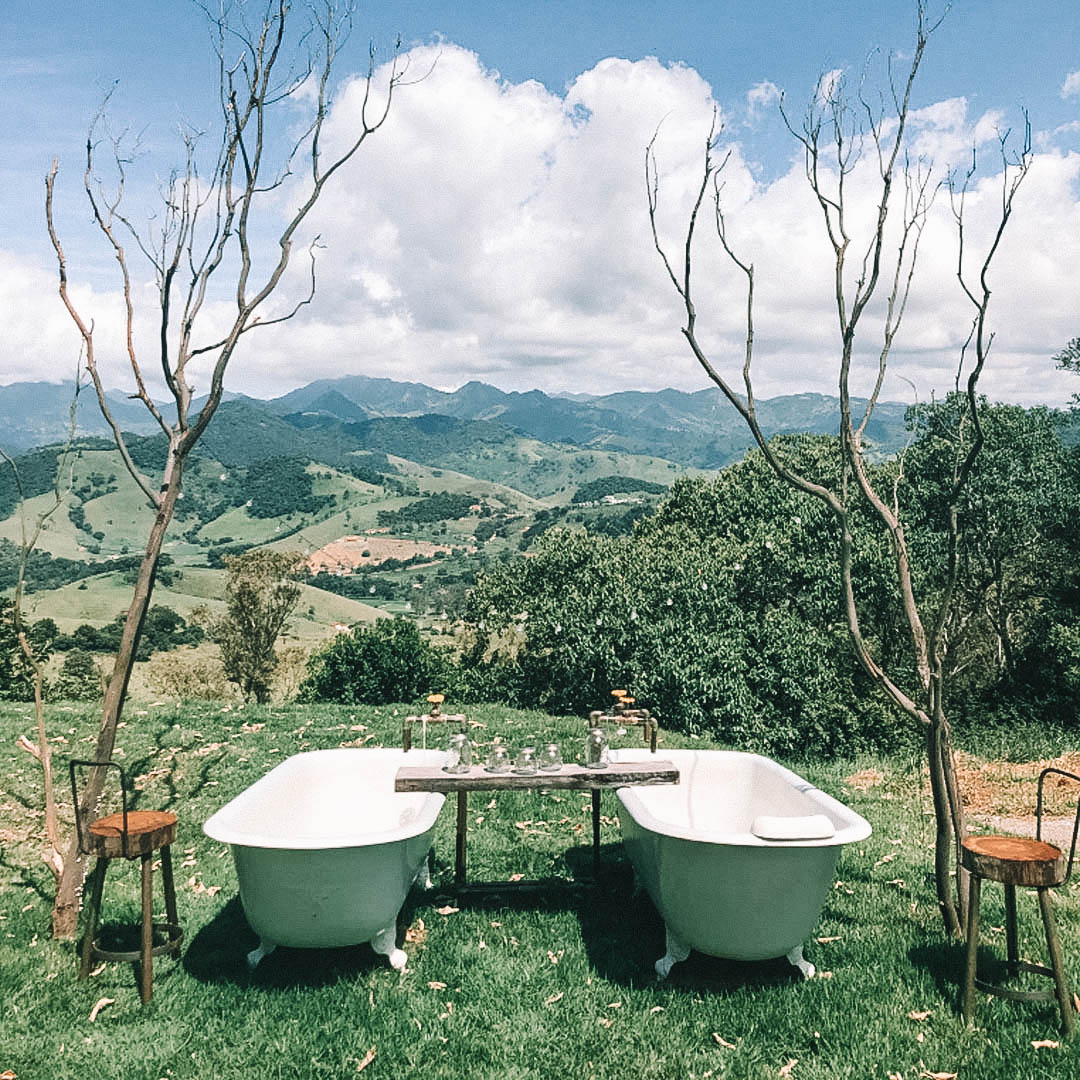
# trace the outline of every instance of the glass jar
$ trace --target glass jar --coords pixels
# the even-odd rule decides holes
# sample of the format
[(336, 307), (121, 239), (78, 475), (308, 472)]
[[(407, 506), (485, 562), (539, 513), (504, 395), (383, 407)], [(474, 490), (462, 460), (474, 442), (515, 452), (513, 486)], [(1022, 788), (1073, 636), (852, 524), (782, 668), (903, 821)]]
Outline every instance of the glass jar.
[(495, 774), (508, 773), (511, 767), (509, 750), (506, 745), (496, 742), (490, 747), (487, 757), (486, 771)]
[(541, 771), (552, 772), (558, 771), (562, 768), (563, 762), (560, 748), (558, 744), (554, 742), (548, 742), (543, 748), (540, 754), (539, 767)]
[(460, 732), (451, 735), (448, 741), (447, 756), (445, 771), (456, 774), (462, 774), (470, 772), (472, 761), (472, 748), (467, 734)]
[(609, 742), (602, 727), (592, 727), (586, 737), (584, 751), (584, 764), (586, 768), (595, 769), (602, 769), (608, 767), (609, 755)]
[(531, 775), (537, 773), (537, 763), (535, 747), (531, 746), (523, 746), (518, 750), (513, 771), (518, 774), (525, 775)]

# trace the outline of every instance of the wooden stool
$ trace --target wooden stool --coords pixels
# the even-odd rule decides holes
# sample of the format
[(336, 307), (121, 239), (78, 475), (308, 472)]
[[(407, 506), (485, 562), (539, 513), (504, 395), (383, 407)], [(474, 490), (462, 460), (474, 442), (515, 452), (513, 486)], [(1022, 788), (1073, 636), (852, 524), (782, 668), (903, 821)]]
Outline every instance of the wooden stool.
[[(138, 962), (140, 969), (140, 994), (143, 1005), (152, 997), (153, 957), (169, 953), (179, 957), (183, 932), (179, 925), (171, 858), (171, 844), (175, 841), (177, 816), (170, 812), (128, 810), (127, 806), (128, 782), (123, 770), (116, 762), (70, 761), (70, 768), (79, 850), (84, 854), (97, 856), (90, 878), (87, 921), (80, 948), (79, 979), (88, 978), (93, 960)], [(113, 951), (102, 948), (96, 938), (105, 876), (110, 859), (141, 859), (141, 941), (139, 950)], [(122, 810), (85, 824), (76, 789), (76, 767), (117, 768), (121, 778)], [(152, 908), (152, 875), (154, 854), (159, 850), (167, 921), (154, 924)], [(162, 944), (154, 945), (154, 930), (164, 932), (166, 939)]]
[[(1043, 783), (1048, 774), (1055, 773), (1080, 782), (1080, 777), (1049, 767), (1039, 775), (1036, 839), (1001, 836), (967, 837), (961, 845), (961, 865), (970, 873), (967, 933), (966, 967), (962, 1009), (965, 1022), (973, 1019), (975, 989), (1006, 999), (1024, 1001), (1057, 1001), (1065, 1034), (1071, 1036), (1074, 1026), (1073, 1007), (1065, 975), (1061, 947), (1054, 918), (1050, 890), (1064, 884), (1071, 874), (1080, 819), (1080, 807), (1075, 822), (1067, 867), (1061, 849), (1042, 840)], [(1046, 976), (1053, 980), (1055, 989), (1022, 991), (980, 979), (977, 974), (977, 961), (981, 884), (984, 879), (1003, 883), (1005, 891), (1006, 923), (1007, 977), (1011, 978), (1022, 972)], [(1016, 917), (1016, 886), (1035, 888), (1038, 895), (1051, 967), (1028, 963), (1019, 959)]]

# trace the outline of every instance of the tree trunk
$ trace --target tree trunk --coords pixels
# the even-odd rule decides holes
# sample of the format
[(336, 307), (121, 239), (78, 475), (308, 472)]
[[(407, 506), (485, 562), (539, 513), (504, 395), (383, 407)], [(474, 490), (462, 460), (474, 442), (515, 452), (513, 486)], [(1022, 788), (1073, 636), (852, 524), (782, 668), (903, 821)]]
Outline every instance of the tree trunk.
[(935, 882), (938, 902), (947, 934), (954, 937), (963, 936), (963, 911), (959, 909), (954, 891), (950, 886), (950, 869), (962, 829), (962, 809), (959, 803), (950, 733), (943, 712), (938, 708), (933, 711), (931, 722), (926, 730), (930, 783), (936, 825), (935, 840)]
[[(184, 456), (171, 448), (170, 465), (166, 467), (167, 484), (162, 488), (161, 498), (139, 570), (132, 601), (127, 613), (111, 678), (105, 695), (95, 751), (95, 761), (106, 761), (111, 758), (140, 634), (150, 603), (163, 543), (181, 488)], [(52, 916), (53, 938), (72, 939), (76, 936), (81, 891), (86, 871), (85, 863), (79, 849), (77, 834), (73, 833), (64, 861), (63, 871), (57, 889)], [(80, 797), (80, 814), (92, 813), (101, 795), (104, 779), (102, 770), (91, 770), (86, 788)]]

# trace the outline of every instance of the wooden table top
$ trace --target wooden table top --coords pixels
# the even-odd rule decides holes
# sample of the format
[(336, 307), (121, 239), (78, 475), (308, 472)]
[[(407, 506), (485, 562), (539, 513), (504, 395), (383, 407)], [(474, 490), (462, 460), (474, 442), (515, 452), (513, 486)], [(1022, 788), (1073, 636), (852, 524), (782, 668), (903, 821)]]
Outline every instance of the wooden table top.
[(530, 774), (488, 772), (483, 766), (472, 766), (467, 773), (450, 773), (438, 766), (403, 766), (397, 771), (394, 788), (396, 792), (432, 791), (445, 792), (476, 790), (514, 790), (535, 789), (592, 790), (634, 785), (679, 784), (679, 772), (672, 762), (663, 760), (612, 763), (602, 769), (589, 769), (577, 764), (564, 764), (558, 771), (540, 771)]

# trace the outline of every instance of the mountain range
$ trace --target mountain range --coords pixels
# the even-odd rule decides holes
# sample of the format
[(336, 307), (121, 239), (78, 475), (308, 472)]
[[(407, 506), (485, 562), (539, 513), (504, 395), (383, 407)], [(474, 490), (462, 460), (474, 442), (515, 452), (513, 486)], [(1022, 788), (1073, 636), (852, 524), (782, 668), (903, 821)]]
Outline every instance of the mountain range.
[[(417, 460), (416, 447), (422, 443), (432, 464), (442, 443), (496, 442), (512, 433), (584, 449), (645, 455), (703, 469), (717, 469), (743, 456), (753, 442), (741, 417), (716, 387), (690, 393), (668, 389), (655, 392), (626, 391), (605, 395), (550, 395), (541, 391), (507, 392), (475, 380), (450, 393), (423, 384), (357, 376), (318, 380), (270, 400), (230, 394), (203, 438), (203, 450), (227, 465), (275, 455), (300, 455), (327, 462), (355, 447), (389, 452)], [(12, 454), (65, 439), (71, 404), (71, 385), (37, 382), (0, 386), (0, 447)], [(838, 399), (808, 392), (757, 401), (758, 417), (765, 434), (837, 432), (839, 424)], [(888, 455), (904, 444), (906, 404), (880, 401), (866, 433), (879, 455)], [(157, 428), (139, 403), (116, 391), (107, 396), (122, 429), (146, 435)], [(108, 433), (91, 392), (79, 394), (77, 413), (79, 435)]]

